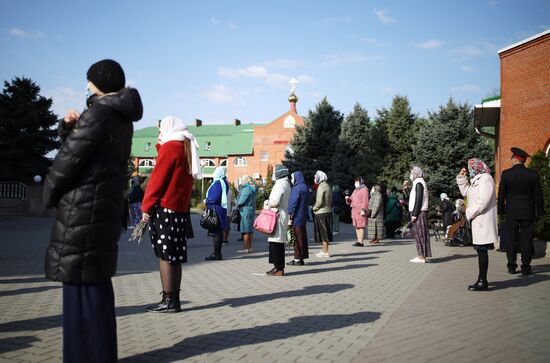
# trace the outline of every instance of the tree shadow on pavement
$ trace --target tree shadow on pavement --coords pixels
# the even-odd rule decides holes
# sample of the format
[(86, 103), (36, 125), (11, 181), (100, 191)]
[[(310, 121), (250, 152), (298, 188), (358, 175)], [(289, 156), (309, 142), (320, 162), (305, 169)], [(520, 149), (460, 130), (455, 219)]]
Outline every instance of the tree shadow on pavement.
[(211, 309), (225, 306), (229, 306), (234, 308), (278, 299), (283, 299), (302, 296), (329, 293), (335, 293), (347, 289), (353, 288), (356, 285), (348, 284), (333, 284), (329, 285), (316, 285), (308, 286), (298, 290), (283, 291), (267, 294), (246, 296), (235, 298), (229, 298), (217, 303), (193, 307), (182, 309), (182, 311), (193, 311), (198, 310)]
[(0, 339), (0, 354), (27, 348), (31, 347), (32, 343), (36, 342), (41, 340), (34, 336), (18, 336), (16, 337), (11, 337)]
[(321, 273), (329, 272), (347, 270), (365, 268), (374, 266), (378, 266), (378, 264), (357, 264), (355, 265), (348, 265), (336, 267), (321, 269), (323, 268), (315, 269), (305, 269), (298, 271), (292, 271), (291, 273), (287, 273), (285, 269), (285, 276), (290, 276)]
[[(316, 266), (334, 263), (347, 263), (352, 262), (363, 261), (378, 258), (374, 256), (369, 256), (353, 258), (344, 258), (346, 257), (338, 258), (332, 258), (337, 255), (331, 255), (331, 258), (324, 261), (319, 261), (309, 262), (305, 265), (308, 266)], [(296, 268), (303, 268), (305, 267), (299, 266)], [(288, 271), (285, 268), (285, 272)], [(340, 256), (344, 256), (346, 255), (342, 255)], [(295, 270), (290, 270), (293, 271)]]
[(171, 347), (161, 348), (121, 359), (119, 362), (153, 361), (158, 362), (172, 362), (176, 359), (181, 360), (206, 353), (210, 353), (241, 346), (286, 339), (302, 335), (334, 330), (343, 328), (357, 324), (362, 324), (374, 322), (382, 315), (378, 312), (359, 312), (350, 314), (316, 315), (293, 317), (288, 322), (272, 324), (205, 334), (187, 338)]
[(53, 289), (59, 289), (62, 287), (59, 285), (55, 286), (43, 286), (28, 288), (21, 288), (14, 290), (0, 291), (0, 297), (11, 296), (26, 294), (35, 293), (41, 292)]
[(428, 259), (429, 263), (441, 263), (450, 261), (458, 259), (471, 258), (478, 256), (475, 254), (462, 255), (460, 254), (454, 254), (449, 256), (433, 258)]

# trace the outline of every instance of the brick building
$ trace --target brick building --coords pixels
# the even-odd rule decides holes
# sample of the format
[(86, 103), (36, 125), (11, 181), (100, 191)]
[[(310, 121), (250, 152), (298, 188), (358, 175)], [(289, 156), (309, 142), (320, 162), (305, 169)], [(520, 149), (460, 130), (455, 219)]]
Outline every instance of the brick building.
[(483, 100), (481, 105), (475, 105), (475, 121), (476, 131), (495, 140), (496, 150), (495, 174), (498, 182), (501, 172), (511, 166), (510, 159), (511, 155), (510, 148), (515, 146), (523, 149), (531, 155), (540, 150), (550, 153), (550, 29), (543, 32), (499, 50), (501, 82), (501, 95)]
[[(283, 161), (285, 153), (296, 129), (295, 125), (304, 125), (304, 120), (296, 111), (297, 96), (292, 92), (288, 99), (290, 106), (289, 110), (269, 123), (263, 124), (241, 124), (241, 120), (235, 119), (233, 124), (223, 125), (209, 125), (197, 119), (192, 127), (188, 125), (189, 130), (197, 139), (200, 146), (199, 152), (204, 178), (211, 178), (214, 170), (217, 166), (226, 166), (229, 181), (239, 185), (242, 175), (249, 175), (259, 182), (265, 182), (269, 166), (273, 167)], [(158, 130), (155, 126), (134, 131), (132, 153), (138, 174), (143, 175), (149, 174), (154, 166), (157, 155), (155, 146), (158, 134)]]

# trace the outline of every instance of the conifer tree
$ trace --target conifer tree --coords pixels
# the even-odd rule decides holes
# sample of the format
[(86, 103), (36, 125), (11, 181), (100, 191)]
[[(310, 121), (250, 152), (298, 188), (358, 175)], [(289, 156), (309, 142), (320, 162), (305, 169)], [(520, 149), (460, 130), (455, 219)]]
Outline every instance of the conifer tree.
[(335, 183), (345, 188), (352, 186), (355, 176), (362, 176), (369, 184), (376, 179), (381, 171), (382, 162), (384, 155), (383, 147), (385, 138), (379, 127), (375, 124), (371, 123), (367, 110), (362, 108), (360, 104), (355, 104), (353, 112), (348, 115), (342, 125), (339, 140), (333, 160), (333, 179)]
[(290, 143), (290, 150), (286, 152), (284, 164), (288, 167), (291, 172), (299, 170), (303, 172), (307, 184), (311, 184), (316, 170), (321, 170), (326, 172), (330, 181), (333, 176), (331, 175), (332, 167), (332, 158), (335, 152), (338, 141), (343, 115), (332, 106), (325, 97), (316, 107), (314, 111), (310, 110), (303, 126), (298, 126), (295, 134)]
[(380, 179), (386, 182), (387, 186), (400, 186), (405, 178), (409, 175), (411, 165), (413, 161), (412, 150), (416, 140), (416, 132), (415, 123), (418, 117), (412, 113), (408, 97), (398, 95), (393, 98), (392, 105), (389, 109), (384, 108), (377, 110), (378, 116), (377, 121), (380, 127), (384, 130), (387, 143), (386, 146), (386, 153)]
[(57, 124), (57, 117), (50, 109), (52, 105), (52, 99), (40, 95), (40, 87), (30, 79), (16, 77), (10, 83), (5, 81), (3, 90), (0, 96), (0, 161), (2, 165), (0, 176), (0, 180), (15, 180), (29, 182), (36, 175), (45, 175), (51, 162), (44, 156), (49, 152), (59, 147), (60, 143), (57, 132), (53, 127)]
[(426, 171), (428, 184), (431, 194), (437, 198), (443, 191), (452, 197), (460, 197), (459, 191), (456, 185), (456, 176), (462, 167), (466, 167), (468, 158), (481, 158), (494, 172), (494, 152), (485, 139), (475, 132), (474, 126), (473, 109), (468, 103), (458, 104), (451, 98), (445, 106), (440, 106), (438, 112), (430, 112), (428, 122), (418, 131), (418, 139), (414, 148), (415, 162)]

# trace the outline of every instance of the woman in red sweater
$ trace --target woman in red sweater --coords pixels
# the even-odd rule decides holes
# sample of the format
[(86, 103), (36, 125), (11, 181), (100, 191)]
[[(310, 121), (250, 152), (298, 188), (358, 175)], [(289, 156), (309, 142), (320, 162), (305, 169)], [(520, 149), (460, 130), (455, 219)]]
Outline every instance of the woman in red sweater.
[(160, 274), (163, 291), (161, 302), (148, 307), (146, 311), (168, 313), (181, 311), (179, 294), (181, 282), (181, 263), (187, 263), (186, 237), (185, 226), (187, 222), (189, 206), (193, 183), (193, 176), (198, 174), (197, 154), (196, 150), (198, 146), (194, 138), (180, 119), (169, 116), (161, 121), (157, 147), (158, 155), (156, 163), (147, 186), (142, 204), (143, 220), (149, 223), (149, 228), (152, 246), (156, 255), (160, 260)]

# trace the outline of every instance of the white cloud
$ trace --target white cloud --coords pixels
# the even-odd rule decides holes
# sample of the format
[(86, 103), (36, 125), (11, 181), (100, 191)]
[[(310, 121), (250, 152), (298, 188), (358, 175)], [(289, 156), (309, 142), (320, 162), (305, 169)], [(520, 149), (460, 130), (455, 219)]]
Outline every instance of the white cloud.
[(374, 9), (374, 12), (380, 21), (385, 24), (395, 23), (398, 21), (395, 17), (391, 16), (387, 10), (382, 10)]
[[(244, 68), (230, 68), (222, 66), (218, 67), (218, 73), (221, 77), (234, 79), (249, 78), (262, 80), (273, 85), (287, 85), (289, 80), (293, 77), (288, 75), (275, 72), (270, 72), (269, 69), (263, 66), (252, 65)], [(307, 75), (300, 75), (296, 77), (300, 82), (307, 83), (314, 83), (315, 79)]]
[(394, 88), (390, 86), (385, 86), (387, 87), (383, 87), (382, 91), (384, 92), (382, 93), (389, 94), (395, 94), (397, 93), (395, 88)]
[(230, 21), (223, 21), (214, 17), (211, 17), (210, 20), (211, 24), (212, 24), (215, 26), (225, 26), (229, 28), (230, 29), (236, 29), (237, 27), (238, 26), (234, 23)]
[(352, 23), (353, 21), (353, 19), (351, 17), (347, 16), (341, 16), (337, 17), (329, 17), (322, 20), (324, 21), (321, 21), (325, 24), (342, 23)]
[(325, 55), (325, 60), (324, 65), (333, 66), (344, 64), (350, 64), (370, 62), (376, 61), (380, 61), (384, 59), (384, 57), (379, 55), (368, 55), (360, 53), (354, 52), (346, 52), (342, 53), (336, 54), (331, 54)]
[(478, 70), (474, 67), (465, 65), (463, 65), (460, 67), (461, 71), (466, 72), (474, 72)]
[(230, 90), (225, 86), (221, 84), (217, 85), (215, 85), (208, 91), (204, 94), (208, 99), (214, 102), (219, 103), (230, 103), (233, 101), (234, 97)]
[(268, 67), (287, 69), (296, 68), (302, 66), (303, 66), (304, 62), (303, 60), (295, 59), (288, 59), (278, 58), (280, 59), (275, 59), (264, 62), (264, 66)]
[(455, 86), (450, 89), (450, 91), (454, 93), (456, 92), (465, 93), (469, 93), (478, 92), (480, 91), (480, 87), (474, 84), (466, 84), (459, 86)]
[(23, 29), (15, 27), (13, 27), (7, 31), (10, 36), (21, 38), (36, 38), (45, 37), (46, 33), (39, 31), (27, 31)]
[(485, 41), (478, 41), (471, 44), (450, 50), (449, 53), (452, 57), (452, 61), (463, 61), (475, 57), (481, 56), (485, 54), (492, 54), (496, 56), (499, 46), (491, 42)]
[(431, 39), (424, 42), (415, 44), (414, 46), (418, 48), (425, 49), (435, 49), (440, 48), (443, 46), (443, 42), (440, 41), (435, 39)]
[(381, 42), (374, 38), (368, 37), (360, 37), (359, 39), (363, 42), (367, 44), (374, 45), (382, 47), (385, 46), (385, 43)]
[(51, 97), (53, 101), (52, 108), (54, 113), (61, 117), (70, 109), (75, 109), (80, 110), (83, 108), (85, 101), (85, 94), (84, 90), (80, 91), (80, 92), (68, 86), (58, 87), (51, 90), (45, 90), (44, 93), (47, 97)]

